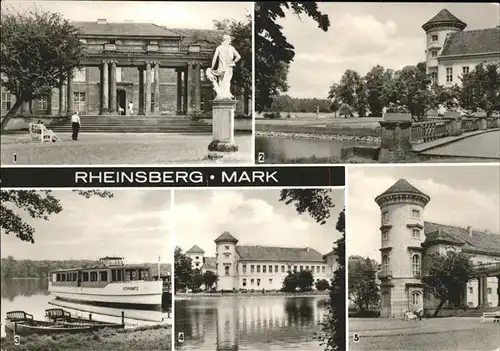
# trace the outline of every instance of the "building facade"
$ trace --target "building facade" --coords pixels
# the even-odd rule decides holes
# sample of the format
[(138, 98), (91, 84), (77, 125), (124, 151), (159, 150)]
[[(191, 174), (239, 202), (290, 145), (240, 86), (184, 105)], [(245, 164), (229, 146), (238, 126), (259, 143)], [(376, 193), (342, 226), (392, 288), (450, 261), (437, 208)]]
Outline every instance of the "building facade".
[(209, 270), (213, 271), (218, 277), (217, 290), (281, 290), (284, 279), (290, 271), (311, 271), (315, 283), (325, 278), (330, 283), (338, 264), (333, 251), (323, 255), (311, 248), (292, 248), (257, 246), (245, 246), (237, 245), (238, 240), (228, 232), (225, 232), (214, 241), (216, 245), (216, 257), (205, 257), (202, 249), (195, 245), (185, 253), (192, 258), (193, 268), (198, 268), (203, 272)]
[(500, 27), (466, 31), (465, 29), (467, 25), (444, 8), (435, 16), (422, 26), (426, 33), (426, 61), (427, 71), (438, 85), (451, 87), (456, 84), (461, 84), (460, 76), (473, 70), (475, 66), (481, 63), (491, 63), (500, 64)]
[[(500, 235), (487, 232), (441, 224), (425, 221), (425, 207), (430, 201), (430, 197), (414, 187), (405, 180), (401, 179), (375, 199), (381, 211), (381, 269), (379, 273), (381, 296), (381, 317), (402, 317), (405, 310), (431, 310), (436, 307), (437, 301), (425, 291), (421, 279), (424, 272), (423, 266), (427, 255), (437, 252), (444, 254), (450, 251), (467, 253), (474, 265), (492, 264), (496, 268), (500, 267)], [(461, 305), (471, 307), (492, 307), (499, 306), (500, 298), (499, 293), (500, 269), (491, 274), (478, 275), (469, 281), (462, 295)]]
[[(156, 115), (167, 114), (176, 115), (207, 114), (211, 113), (211, 101), (214, 97), (212, 85), (205, 76), (205, 69), (210, 67), (215, 49), (220, 43), (223, 34), (214, 30), (172, 29), (149, 23), (124, 22), (120, 23), (109, 23), (104, 19), (100, 19), (95, 22), (72, 22), (81, 31), (80, 40), (85, 43), (86, 53), (82, 68), (73, 72), (71, 78), (47, 97), (22, 104), (18, 114), (51, 115), (67, 115), (77, 111), (82, 115), (129, 115), (129, 102), (133, 103), (133, 115)], [(1, 94), (1, 112), (4, 116), (15, 102), (15, 97), (2, 87)], [(234, 93), (238, 101), (237, 112), (243, 113), (243, 99), (239, 90), (235, 86)]]

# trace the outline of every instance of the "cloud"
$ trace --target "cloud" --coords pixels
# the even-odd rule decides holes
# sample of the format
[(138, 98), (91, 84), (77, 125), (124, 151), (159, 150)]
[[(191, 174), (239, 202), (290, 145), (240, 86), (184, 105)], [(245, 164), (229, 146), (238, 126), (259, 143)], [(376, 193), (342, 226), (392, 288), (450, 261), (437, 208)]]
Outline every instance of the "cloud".
[[(500, 192), (499, 185), (489, 191), (483, 189), (480, 191), (474, 188), (474, 179), (470, 179), (459, 188), (455, 186), (451, 186), (440, 180), (433, 179), (440, 170), (436, 167), (428, 168), (428, 179), (412, 179), (411, 172), (405, 178), (414, 186), (431, 197), (431, 200), (425, 209), (424, 216), (425, 220), (438, 223), (465, 227), (470, 226), (477, 230), (487, 229), (495, 233), (500, 233), (500, 220), (498, 216), (500, 209)], [(348, 183), (349, 190), (348, 195), (348, 249), (349, 255), (359, 255), (372, 257), (380, 261), (380, 254), (378, 250), (380, 246), (380, 209), (373, 199), (395, 183), (400, 177), (392, 175), (389, 170), (385, 176), (371, 171), (375, 168), (360, 169), (356, 168), (349, 170)], [(477, 177), (482, 170), (478, 170)]]

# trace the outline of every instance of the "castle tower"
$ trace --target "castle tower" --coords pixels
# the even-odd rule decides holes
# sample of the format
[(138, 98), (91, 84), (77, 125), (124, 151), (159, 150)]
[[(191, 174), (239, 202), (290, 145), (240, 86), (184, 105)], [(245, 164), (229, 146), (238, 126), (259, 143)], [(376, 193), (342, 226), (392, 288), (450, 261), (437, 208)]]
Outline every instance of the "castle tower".
[(381, 209), (381, 270), (378, 276), (381, 282), (381, 317), (390, 317), (401, 318), (406, 310), (412, 310), (416, 311), (423, 307), (423, 286), (421, 282), (422, 260), (423, 249), (421, 245), (425, 240), (424, 227), (424, 209), (431, 198), (415, 188), (404, 179), (400, 179), (396, 183), (383, 193), (375, 198), (375, 201)]
[(447, 37), (453, 33), (464, 30), (467, 25), (448, 11), (449, 10), (444, 9), (422, 26), (426, 33), (426, 63), (427, 71), (439, 85), (443, 85), (446, 82), (438, 80), (439, 75), (444, 76), (445, 72), (438, 72), (438, 59), (444, 46)]
[(199, 246), (195, 245), (185, 253), (191, 258), (192, 262), (192, 269), (200, 269), (203, 265), (203, 256), (205, 252)]
[(217, 290), (233, 290), (233, 288), (237, 288), (238, 267), (238, 259), (236, 249), (236, 245), (238, 240), (226, 231), (216, 239), (214, 241), (216, 244), (216, 272), (219, 278), (217, 285)]

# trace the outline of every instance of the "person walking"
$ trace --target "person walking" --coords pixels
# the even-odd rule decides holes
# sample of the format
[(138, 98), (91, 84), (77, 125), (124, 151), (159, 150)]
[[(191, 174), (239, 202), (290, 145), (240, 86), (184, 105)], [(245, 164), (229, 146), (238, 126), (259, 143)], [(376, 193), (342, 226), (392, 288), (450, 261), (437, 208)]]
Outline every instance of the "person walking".
[(71, 118), (72, 126), (72, 139), (73, 141), (77, 141), (78, 139), (78, 135), (80, 128), (80, 118), (77, 111), (75, 111)]

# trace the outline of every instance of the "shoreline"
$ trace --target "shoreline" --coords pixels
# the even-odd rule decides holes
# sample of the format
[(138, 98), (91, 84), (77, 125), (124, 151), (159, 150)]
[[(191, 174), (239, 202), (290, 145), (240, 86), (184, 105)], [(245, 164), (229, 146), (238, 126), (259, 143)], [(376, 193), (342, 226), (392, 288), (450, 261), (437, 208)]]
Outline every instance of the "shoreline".
[(317, 133), (307, 132), (288, 132), (266, 131), (259, 131), (255, 130), (255, 137), (269, 138), (273, 138), (307, 140), (317, 140), (345, 142), (351, 142), (363, 144), (373, 144), (373, 146), (379, 146), (381, 139), (380, 137), (370, 136), (359, 136), (355, 135), (335, 134)]
[(172, 327), (169, 325), (156, 325), (154, 326), (145, 326), (132, 329), (116, 330), (110, 329), (106, 329), (91, 333), (71, 334), (37, 335), (32, 335), (21, 337), (19, 346), (15, 346), (13, 338), (9, 336), (2, 337), (0, 342), (2, 350), (16, 351), (27, 350), (61, 350), (90, 351), (96, 350), (105, 351), (128, 350), (172, 350)]
[(184, 300), (200, 298), (216, 298), (227, 297), (258, 298), (281, 297), (289, 298), (294, 297), (324, 297), (328, 298), (329, 294), (328, 290), (320, 293), (316, 292), (310, 293), (300, 293), (292, 294), (294, 293), (271, 292), (267, 292), (263, 294), (262, 292), (244, 293), (234, 292), (224, 293), (217, 292), (215, 293), (207, 293), (203, 292), (199, 293), (174, 293), (175, 300)]

